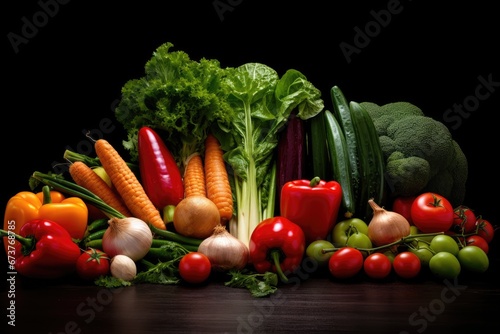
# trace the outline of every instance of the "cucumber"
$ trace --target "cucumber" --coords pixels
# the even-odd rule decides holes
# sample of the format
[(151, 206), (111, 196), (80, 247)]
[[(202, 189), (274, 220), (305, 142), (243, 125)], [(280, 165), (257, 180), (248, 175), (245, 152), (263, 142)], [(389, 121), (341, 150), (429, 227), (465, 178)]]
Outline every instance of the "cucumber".
[(358, 200), (361, 185), (358, 154), (358, 140), (355, 131), (350, 109), (349, 105), (343, 93), (338, 86), (333, 86), (330, 91), (331, 98), (333, 105), (333, 113), (340, 125), (345, 137), (347, 151), (351, 172), (351, 186), (352, 188), (354, 201)]
[(312, 178), (316, 176), (323, 180), (330, 180), (332, 176), (328, 167), (331, 163), (327, 150), (326, 131), (324, 112), (323, 110), (319, 114), (307, 120), (307, 135), (309, 151), (309, 155), (308, 159), (310, 162), (310, 177)]
[(385, 163), (378, 136), (371, 118), (364, 107), (352, 100), (349, 104), (350, 110), (357, 142), (360, 177), (360, 181), (359, 196), (356, 202), (357, 213), (357, 217), (368, 222), (373, 215), (373, 211), (367, 201), (371, 198), (379, 205), (383, 206), (384, 195), (385, 191), (385, 181), (384, 177), (385, 169)]
[(339, 183), (342, 189), (342, 206), (345, 211), (344, 216), (349, 219), (355, 212), (355, 203), (353, 195), (352, 186), (351, 172), (345, 137), (339, 123), (330, 110), (325, 110), (324, 115), (325, 119), (326, 131), (327, 147), (330, 154), (333, 179)]

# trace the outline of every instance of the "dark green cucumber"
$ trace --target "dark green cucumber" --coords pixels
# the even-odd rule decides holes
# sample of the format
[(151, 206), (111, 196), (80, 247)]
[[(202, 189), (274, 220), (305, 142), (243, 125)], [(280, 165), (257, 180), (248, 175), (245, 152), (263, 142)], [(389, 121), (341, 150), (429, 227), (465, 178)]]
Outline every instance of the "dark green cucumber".
[(361, 181), (360, 185), (359, 196), (356, 205), (358, 212), (357, 217), (368, 222), (372, 218), (373, 211), (368, 203), (369, 198), (373, 198), (375, 202), (381, 206), (383, 205), (385, 186), (384, 174), (385, 170), (385, 164), (378, 136), (371, 118), (365, 109), (357, 102), (351, 101), (349, 105), (350, 109), (357, 141)]
[(322, 111), (315, 116), (307, 120), (307, 134), (309, 150), (310, 153), (308, 157), (310, 164), (310, 179), (317, 176), (324, 180), (328, 180), (332, 178), (329, 166), (332, 164), (328, 154), (327, 149), (326, 129), (325, 122), (324, 111)]
[(337, 120), (331, 111), (325, 110), (324, 116), (325, 118), (326, 132), (327, 146), (330, 153), (333, 179), (341, 185), (342, 191), (342, 205), (345, 211), (344, 216), (348, 218), (354, 214), (355, 210), (355, 205), (352, 188), (352, 183), (350, 165), (344, 134)]
[(347, 151), (351, 172), (351, 177), (353, 196), (355, 201), (358, 199), (361, 185), (360, 184), (360, 176), (357, 139), (353, 123), (349, 105), (343, 93), (338, 86), (333, 86), (330, 92), (333, 105), (333, 113), (340, 125), (345, 137)]

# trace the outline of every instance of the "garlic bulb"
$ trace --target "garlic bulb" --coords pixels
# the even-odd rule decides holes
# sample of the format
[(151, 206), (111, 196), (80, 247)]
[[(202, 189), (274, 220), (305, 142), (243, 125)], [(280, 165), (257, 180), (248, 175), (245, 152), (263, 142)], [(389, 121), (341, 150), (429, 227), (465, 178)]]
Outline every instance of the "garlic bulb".
[(126, 281), (130, 281), (136, 276), (137, 272), (137, 268), (135, 262), (129, 257), (125, 255), (117, 255), (111, 258), (110, 267), (110, 272), (113, 277), (122, 279)]
[(120, 218), (113, 217), (108, 222), (109, 226), (104, 234), (102, 239), (103, 251), (111, 257), (118, 255), (125, 255), (136, 261), (144, 257), (148, 252), (152, 244), (153, 238), (153, 233), (147, 224), (142, 220), (134, 217)]
[(206, 255), (210, 261), (213, 269), (220, 271), (226, 271), (232, 269), (243, 269), (247, 264), (249, 260), (249, 249), (243, 242), (232, 235), (224, 226), (219, 224), (215, 227), (212, 235), (202, 241), (198, 248), (198, 251)]

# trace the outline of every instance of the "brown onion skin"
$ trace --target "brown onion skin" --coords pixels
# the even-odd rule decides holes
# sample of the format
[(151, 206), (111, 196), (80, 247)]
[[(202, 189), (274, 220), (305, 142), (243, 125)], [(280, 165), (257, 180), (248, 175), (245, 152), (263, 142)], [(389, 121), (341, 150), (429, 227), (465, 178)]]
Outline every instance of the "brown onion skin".
[(217, 225), (214, 229), (214, 233), (209, 237), (202, 241), (198, 248), (198, 251), (206, 255), (210, 260), (212, 267), (215, 271), (227, 271), (232, 269), (241, 270), (248, 264), (249, 258), (249, 249), (243, 242), (229, 233), (223, 225)]
[(399, 240), (404, 237), (408, 236), (410, 233), (410, 225), (407, 219), (399, 213), (386, 210), (374, 202), (373, 199), (369, 199), (369, 203), (373, 210), (373, 216), (368, 226), (368, 236), (375, 246), (382, 246)]

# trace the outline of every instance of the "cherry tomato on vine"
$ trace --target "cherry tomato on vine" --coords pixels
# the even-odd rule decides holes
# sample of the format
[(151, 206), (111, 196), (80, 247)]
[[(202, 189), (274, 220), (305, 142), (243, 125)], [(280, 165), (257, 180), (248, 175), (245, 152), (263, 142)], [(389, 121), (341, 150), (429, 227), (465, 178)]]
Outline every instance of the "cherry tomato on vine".
[(202, 283), (207, 280), (210, 275), (211, 271), (211, 263), (209, 259), (205, 254), (198, 252), (190, 252), (182, 257), (179, 263), (179, 273), (182, 279), (189, 283), (196, 284)]
[(317, 240), (312, 242), (307, 246), (306, 251), (306, 255), (317, 262), (319, 267), (323, 267), (327, 265), (330, 258), (333, 252), (322, 253), (322, 250), (325, 249), (334, 248), (334, 245), (330, 242), (326, 240)]
[(411, 215), (413, 223), (418, 229), (424, 233), (444, 232), (450, 229), (453, 223), (454, 213), (452, 205), (444, 196), (430, 192), (425, 192), (416, 197), (412, 204), (411, 211)]
[(392, 264), (395, 272), (399, 276), (407, 279), (416, 277), (420, 273), (421, 267), (421, 263), (419, 257), (415, 254), (409, 251), (404, 251), (397, 254), (394, 259)]
[(76, 270), (79, 277), (85, 280), (94, 280), (101, 276), (107, 275), (110, 271), (110, 260), (106, 253), (100, 250), (92, 248), (89, 248), (82, 253), (78, 258), (76, 264)]
[(328, 263), (330, 272), (333, 277), (343, 279), (352, 277), (359, 273), (363, 267), (364, 258), (361, 252), (355, 248), (351, 247), (345, 246), (334, 252), (330, 258)]
[(452, 236), (444, 234), (440, 235), (437, 235), (432, 239), (430, 243), (430, 247), (433, 251), (437, 253), (443, 251), (449, 252), (455, 256), (457, 256), (458, 255), (459, 247), (457, 242)]
[(345, 246), (348, 238), (351, 234), (355, 233), (359, 233), (368, 234), (368, 226), (366, 222), (358, 218), (349, 218), (336, 223), (332, 230), (332, 242), (335, 246), (340, 247)]
[(463, 205), (460, 205), (454, 209), (454, 216), (453, 223), (451, 229), (456, 233), (470, 233), (474, 231), (476, 226), (476, 221), (477, 219), (475, 213), (469, 208)]
[(429, 262), (429, 267), (431, 272), (436, 276), (440, 278), (449, 279), (457, 278), (461, 271), (461, 264), (456, 256), (446, 251), (436, 253)]
[(426, 242), (418, 241), (417, 243), (410, 248), (409, 247), (409, 251), (413, 253), (419, 257), (421, 264), (422, 267), (428, 267), (429, 262), (431, 258), (432, 258), (434, 254), (432, 249), (430, 247)]
[(366, 234), (359, 232), (355, 232), (348, 237), (347, 241), (346, 246), (348, 246), (356, 248), (369, 249), (373, 247), (371, 239)]
[(412, 204), (416, 197), (417, 196), (410, 196), (408, 197), (399, 197), (395, 198), (392, 204), (392, 211), (393, 211), (400, 214), (407, 219), (411, 226), (413, 224), (411, 216), (411, 208)]
[(458, 254), (457, 258), (463, 268), (467, 270), (472, 272), (483, 273), (488, 269), (489, 265), (489, 259), (486, 253), (480, 248), (476, 246), (466, 246), (461, 249)]
[(372, 253), (365, 258), (363, 266), (364, 271), (369, 278), (381, 279), (385, 278), (390, 274), (392, 269), (392, 265), (391, 261), (388, 256), (382, 253)]
[(482, 218), (478, 218), (476, 223), (478, 227), (478, 230), (477, 234), (482, 237), (489, 243), (491, 242), (494, 236), (495, 232), (495, 230), (493, 226), (489, 221)]
[(480, 248), (487, 254), (489, 251), (489, 245), (487, 241), (482, 237), (478, 235), (472, 235), (466, 238), (466, 244), (467, 246), (471, 245), (476, 246)]

